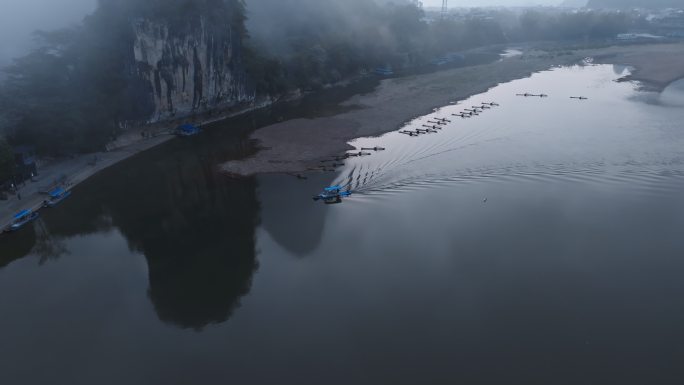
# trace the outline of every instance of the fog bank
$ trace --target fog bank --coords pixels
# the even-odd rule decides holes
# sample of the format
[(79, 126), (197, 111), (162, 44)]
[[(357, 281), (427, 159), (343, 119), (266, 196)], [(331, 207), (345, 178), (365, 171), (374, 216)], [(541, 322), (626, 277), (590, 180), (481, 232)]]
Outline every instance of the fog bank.
[(32, 45), (32, 35), (35, 30), (52, 30), (80, 22), (86, 15), (94, 11), (98, 0), (2, 0), (2, 10), (0, 14), (0, 67), (8, 64), (12, 58), (25, 54)]

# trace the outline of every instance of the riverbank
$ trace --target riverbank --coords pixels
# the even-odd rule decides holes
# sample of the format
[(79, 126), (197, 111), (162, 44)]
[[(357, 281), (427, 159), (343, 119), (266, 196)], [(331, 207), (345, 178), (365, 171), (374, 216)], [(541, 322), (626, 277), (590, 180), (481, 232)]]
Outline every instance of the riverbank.
[(202, 127), (268, 106), (272, 101), (266, 100), (262, 102), (227, 110), (211, 112), (196, 116), (192, 119), (180, 119), (172, 121), (161, 122), (127, 130), (114, 141), (110, 142), (106, 147), (106, 151), (84, 154), (65, 159), (60, 159), (47, 162), (39, 167), (39, 175), (32, 180), (17, 187), (22, 199), (18, 199), (18, 195), (10, 196), (9, 200), (0, 202), (0, 234), (11, 222), (15, 214), (23, 210), (30, 210), (35, 211), (41, 209), (46, 198), (45, 191), (59, 185), (69, 190), (103, 170), (140, 153), (163, 144), (175, 137), (172, 133), (173, 129), (179, 125), (191, 121)]
[(227, 162), (221, 166), (224, 171), (231, 174), (248, 175), (263, 173), (297, 173), (316, 168), (321, 160), (338, 154), (351, 147), (346, 143), (357, 137), (375, 136), (398, 129), (406, 122), (414, 118), (428, 113), (434, 109), (483, 92), (501, 83), (529, 76), (536, 72), (550, 69), (555, 66), (564, 66), (576, 64), (588, 57), (595, 58), (597, 63), (623, 64), (634, 67), (635, 71), (627, 80), (641, 81), (652, 90), (661, 90), (668, 84), (684, 76), (684, 44), (665, 44), (661, 45), (619, 46), (598, 49), (578, 50), (560, 55), (554, 55), (544, 51), (529, 50), (519, 55), (488, 64), (447, 70), (426, 74), (383, 80), (378, 88), (372, 93), (353, 97), (343, 104), (360, 107), (348, 112), (331, 117), (284, 122), (258, 129), (251, 137), (258, 142), (261, 150), (251, 158)]
[(43, 192), (57, 185), (62, 185), (70, 189), (101, 171), (134, 155), (163, 143), (171, 139), (172, 135), (162, 135), (133, 142), (108, 152), (101, 152), (78, 156), (67, 160), (63, 160), (41, 167), (39, 176), (18, 187), (22, 198), (20, 201), (17, 196), (11, 196), (9, 201), (0, 202), (0, 229), (4, 229), (12, 220), (13, 215), (22, 210), (36, 210), (41, 209), (44, 201), (47, 197)]

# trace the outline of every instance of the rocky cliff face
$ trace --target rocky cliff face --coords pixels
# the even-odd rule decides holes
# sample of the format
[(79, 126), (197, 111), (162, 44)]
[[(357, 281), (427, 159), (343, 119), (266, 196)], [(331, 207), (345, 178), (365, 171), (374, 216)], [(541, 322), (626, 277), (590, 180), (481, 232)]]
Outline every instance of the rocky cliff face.
[(183, 28), (183, 32), (172, 31), (167, 23), (147, 20), (138, 20), (133, 23), (135, 70), (148, 93), (147, 98), (154, 111), (150, 118), (152, 122), (199, 113), (212, 109), (226, 108), (254, 101), (255, 93), (248, 81), (242, 63), (242, 49), (239, 37), (227, 25), (220, 31), (200, 20), (192, 27)]

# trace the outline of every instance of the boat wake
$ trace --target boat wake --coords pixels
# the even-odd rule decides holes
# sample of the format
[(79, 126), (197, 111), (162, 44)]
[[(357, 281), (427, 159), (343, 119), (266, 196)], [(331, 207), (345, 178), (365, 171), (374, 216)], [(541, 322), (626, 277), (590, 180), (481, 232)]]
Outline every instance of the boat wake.
[[(414, 119), (399, 130), (377, 138), (361, 138), (350, 143), (359, 151), (380, 146), (387, 151), (373, 152), (371, 156), (349, 158), (334, 183), (364, 196), (399, 192), (445, 184), (484, 181), (548, 181), (595, 184), (608, 187), (616, 184), (649, 193), (656, 193), (679, 186), (684, 176), (684, 155), (680, 152), (684, 139), (676, 123), (683, 118), (681, 110), (639, 102), (629, 97), (638, 93), (632, 87), (608, 80), (616, 77), (609, 65), (558, 69), (498, 86), (485, 93), (436, 110), (431, 114)], [(516, 92), (521, 89), (544, 89), (543, 97), (517, 97)], [(621, 115), (605, 114), (606, 106), (624, 111)], [(564, 82), (552, 82), (560, 71), (568, 80)], [(573, 99), (573, 95), (589, 95), (580, 103)]]

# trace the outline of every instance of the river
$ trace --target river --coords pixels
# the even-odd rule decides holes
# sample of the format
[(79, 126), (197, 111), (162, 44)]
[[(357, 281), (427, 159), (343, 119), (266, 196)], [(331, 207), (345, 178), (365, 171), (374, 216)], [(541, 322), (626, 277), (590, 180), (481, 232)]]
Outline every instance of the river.
[[(247, 138), (255, 116), (232, 123), (235, 128), (212, 130), (190, 141), (175, 140), (115, 166), (80, 185), (63, 205), (47, 213), (30, 229), (0, 240), (0, 384), (458, 384), (677, 384), (684, 374), (680, 359), (684, 354), (684, 129), (684, 110), (676, 105), (678, 84), (661, 95), (640, 91), (634, 83), (617, 82), (629, 69), (607, 65), (589, 65), (554, 69), (505, 84), (406, 123), (405, 130), (418, 128), (435, 117), (452, 120), (436, 133), (412, 137), (395, 132), (351, 142), (359, 148), (381, 146), (388, 150), (349, 160), (335, 173), (312, 174), (306, 181), (281, 174), (232, 179), (216, 172), (218, 163), (250, 155), (255, 150)], [(346, 185), (356, 193), (341, 204), (325, 206), (310, 198), (332, 182)], [(451, 116), (483, 101), (501, 104), (469, 119)], [(515, 96), (525, 92), (549, 94), (547, 98)], [(315, 114), (334, 113), (334, 109), (316, 108)]]

